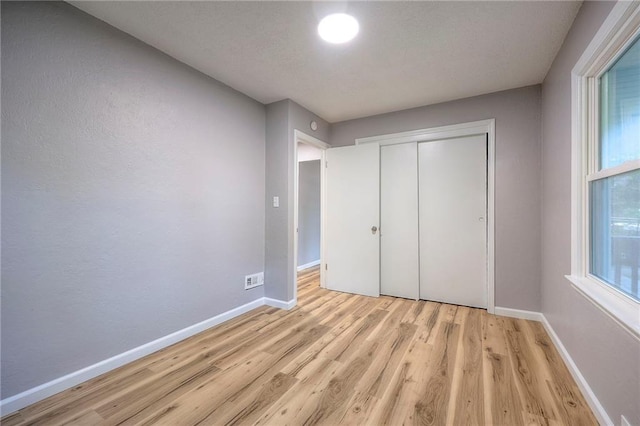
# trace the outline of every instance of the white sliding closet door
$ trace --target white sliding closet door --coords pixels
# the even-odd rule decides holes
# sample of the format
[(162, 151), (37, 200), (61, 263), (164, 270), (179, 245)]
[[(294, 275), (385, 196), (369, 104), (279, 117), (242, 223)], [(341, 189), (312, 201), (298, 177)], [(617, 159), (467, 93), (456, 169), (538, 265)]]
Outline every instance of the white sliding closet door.
[(381, 221), (380, 248), (381, 252), (380, 279), (381, 294), (413, 299), (417, 299), (419, 295), (418, 192), (418, 165), (417, 142), (380, 146), (380, 209)]
[(487, 188), (487, 149), (486, 134), (438, 141), (418, 143), (419, 171), (420, 282), (420, 298), (430, 300), (483, 308), (487, 308), (487, 248), (486, 244)]

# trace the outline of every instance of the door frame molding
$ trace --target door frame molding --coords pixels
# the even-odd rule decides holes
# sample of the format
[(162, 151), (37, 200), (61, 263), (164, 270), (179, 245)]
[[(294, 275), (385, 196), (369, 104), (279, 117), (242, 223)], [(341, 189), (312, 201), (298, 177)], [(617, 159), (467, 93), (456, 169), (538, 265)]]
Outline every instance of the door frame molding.
[(331, 148), (329, 144), (297, 129), (294, 129), (293, 158), (294, 162), (293, 197), (293, 206), (294, 210), (293, 217), (293, 229), (291, 230), (293, 237), (293, 270), (292, 270), (294, 287), (293, 292), (295, 302), (297, 305), (297, 289), (298, 237), (298, 227), (299, 199), (298, 195), (299, 179), (298, 143), (303, 143), (318, 148), (321, 152), (321, 174), (320, 178), (321, 186), (321, 213), (320, 258), (320, 287), (326, 288), (325, 278), (325, 210), (326, 206), (325, 197), (325, 179), (326, 169), (324, 166), (326, 161), (325, 156), (326, 149)]
[(411, 142), (423, 142), (483, 134), (487, 134), (487, 311), (491, 314), (495, 313), (495, 119), (483, 120), (402, 132), (390, 134), (386, 134), (354, 139), (356, 145), (362, 144), (375, 143), (381, 146)]

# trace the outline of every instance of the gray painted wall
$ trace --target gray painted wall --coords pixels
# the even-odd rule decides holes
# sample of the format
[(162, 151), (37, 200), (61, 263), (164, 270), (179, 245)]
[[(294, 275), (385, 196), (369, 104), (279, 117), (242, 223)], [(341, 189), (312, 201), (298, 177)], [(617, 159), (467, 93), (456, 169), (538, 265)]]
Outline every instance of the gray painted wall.
[[(290, 159), (288, 151), (289, 139), (289, 101), (283, 100), (266, 106), (266, 165), (265, 186), (266, 190), (265, 211), (266, 221), (265, 238), (265, 282), (264, 286), (265, 296), (284, 301), (290, 300), (286, 286), (288, 281), (288, 251), (290, 235), (288, 212), (288, 185), (287, 164)], [(274, 208), (272, 204), (272, 196), (278, 196), (280, 200), (280, 208)]]
[(243, 290), (243, 275), (264, 269), (264, 240), (265, 110), (264, 106), (64, 3), (2, 2), (2, 399), (123, 352), (263, 296), (263, 288)]
[(543, 205), (542, 214), (542, 310), (614, 423), (620, 425), (620, 415), (624, 414), (633, 425), (640, 425), (640, 343), (576, 291), (563, 276), (570, 273), (571, 253), (571, 87), (570, 76), (571, 70), (612, 8), (615, 2), (585, 2), (582, 7), (543, 84), (542, 99), (543, 131), (542, 184)]
[[(291, 100), (285, 100), (267, 105), (266, 112), (266, 232), (265, 267), (265, 296), (283, 301), (293, 300), (295, 287), (293, 234), (294, 212), (294, 181), (295, 177), (294, 134), (296, 128), (327, 143), (329, 135), (329, 123)], [(272, 207), (272, 196), (280, 196), (280, 208)], [(318, 125), (317, 131), (312, 131), (308, 125), (314, 119)]]
[(321, 214), (321, 177), (320, 160), (314, 160), (300, 162), (299, 166), (298, 231), (298, 266), (307, 264), (316, 261), (320, 259)]
[(354, 144), (355, 138), (385, 134), (494, 118), (496, 119), (495, 210), (496, 229), (495, 236), (495, 306), (540, 311), (540, 180), (541, 133), (540, 124), (540, 85), (476, 97), (333, 124), (330, 142), (333, 147)]

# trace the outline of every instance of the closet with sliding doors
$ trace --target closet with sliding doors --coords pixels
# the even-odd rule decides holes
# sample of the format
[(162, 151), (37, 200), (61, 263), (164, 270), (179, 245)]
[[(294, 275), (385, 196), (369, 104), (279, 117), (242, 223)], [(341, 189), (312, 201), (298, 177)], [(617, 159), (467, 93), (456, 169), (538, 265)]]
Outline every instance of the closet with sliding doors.
[(380, 294), (413, 299), (421, 299), (482, 308), (487, 308), (487, 133), (468, 136), (418, 142), (380, 144)]

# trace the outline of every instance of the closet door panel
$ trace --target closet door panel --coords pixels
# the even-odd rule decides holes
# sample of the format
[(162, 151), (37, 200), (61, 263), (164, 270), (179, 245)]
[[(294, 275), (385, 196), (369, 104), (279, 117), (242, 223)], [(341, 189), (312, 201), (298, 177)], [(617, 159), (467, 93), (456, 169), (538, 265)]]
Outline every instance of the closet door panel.
[(483, 308), (487, 307), (487, 287), (486, 283), (487, 261), (486, 234), (487, 155), (486, 135), (481, 135), (422, 143), (418, 144), (419, 170), (420, 297), (422, 299)]
[(381, 222), (381, 266), (380, 270), (381, 284), (381, 294), (413, 299), (417, 299), (419, 294), (418, 191), (418, 164), (417, 143), (410, 143), (382, 146), (380, 150), (381, 160), (380, 206)]

